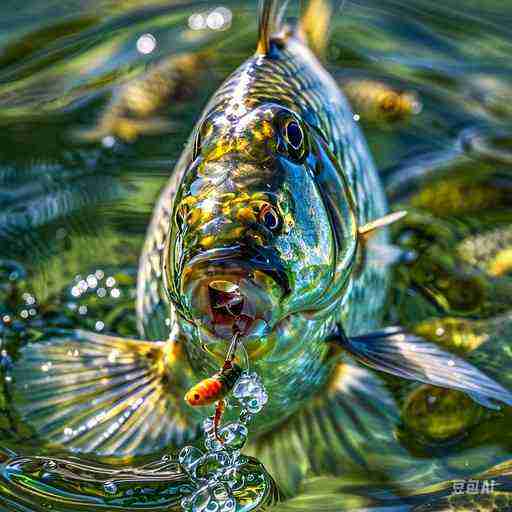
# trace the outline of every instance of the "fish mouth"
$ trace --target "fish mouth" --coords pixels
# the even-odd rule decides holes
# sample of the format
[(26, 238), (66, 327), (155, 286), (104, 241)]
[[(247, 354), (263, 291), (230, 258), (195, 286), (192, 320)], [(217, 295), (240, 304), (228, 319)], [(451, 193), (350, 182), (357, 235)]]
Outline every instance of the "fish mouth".
[(255, 338), (267, 335), (278, 316), (280, 299), (289, 291), (289, 284), (284, 271), (273, 259), (260, 253), (249, 253), (238, 246), (208, 250), (192, 258), (185, 267), (182, 276), (182, 292), (194, 322), (202, 331), (221, 339), (229, 339), (236, 333), (245, 338)]

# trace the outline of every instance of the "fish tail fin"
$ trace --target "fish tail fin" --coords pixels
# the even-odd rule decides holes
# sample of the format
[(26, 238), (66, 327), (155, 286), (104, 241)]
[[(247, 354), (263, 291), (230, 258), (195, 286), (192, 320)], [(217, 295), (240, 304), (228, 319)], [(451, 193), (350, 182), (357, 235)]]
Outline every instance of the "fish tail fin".
[(301, 17), (298, 27), (298, 33), (304, 41), (306, 41), (314, 53), (319, 56), (324, 56), (329, 39), (332, 16), (343, 6), (344, 0), (310, 0), (308, 3), (304, 13)]
[(466, 393), (476, 402), (489, 408), (496, 409), (498, 401), (512, 406), (512, 393), (471, 364), (459, 357), (443, 350), (436, 345), (396, 327), (391, 327), (366, 335), (348, 338), (340, 331), (340, 335), (337, 341), (350, 353), (360, 361), (374, 369), (407, 379), (441, 387), (459, 390)]
[(191, 381), (189, 367), (177, 341), (161, 342), (149, 342), (119, 338), (85, 331), (73, 331), (26, 345), (19, 350), (11, 370), (11, 381), (7, 389), (9, 402), (16, 415), (37, 437), (50, 445), (74, 452), (121, 456), (153, 452), (171, 445), (177, 446), (195, 436), (197, 429), (186, 413), (183, 396)]

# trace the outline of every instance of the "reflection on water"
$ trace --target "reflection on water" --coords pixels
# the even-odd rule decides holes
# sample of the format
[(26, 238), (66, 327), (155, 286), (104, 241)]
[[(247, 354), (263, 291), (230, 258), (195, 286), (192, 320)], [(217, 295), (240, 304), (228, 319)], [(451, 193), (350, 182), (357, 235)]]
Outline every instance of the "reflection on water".
[[(9, 510), (25, 510), (22, 506), (28, 506), (32, 510), (52, 510), (62, 512), (82, 510), (122, 510), (126, 511), (145, 510), (162, 511), (190, 509), (182, 504), (194, 496), (196, 501), (190, 511), (217, 510), (226, 512), (235, 510), (246, 511), (253, 510), (258, 506), (272, 503), (275, 498), (272, 480), (257, 461), (240, 455), (235, 474), (230, 474), (232, 485), (228, 494), (220, 484), (210, 486), (208, 497), (198, 496), (188, 473), (183, 470), (183, 465), (165, 455), (161, 460), (140, 466), (123, 469), (75, 458), (25, 457), (13, 457), (5, 462), (0, 477), (0, 487), (3, 505)], [(219, 506), (214, 508), (214, 497)]]
[[(178, 462), (179, 450), (123, 459), (69, 457), (59, 446), (47, 446), (11, 407), (12, 368), (22, 346), (78, 328), (130, 337), (137, 336), (134, 303), (138, 257), (154, 203), (203, 105), (222, 80), (253, 51), (256, 27), (254, 2), (188, 3), (146, 1), (70, 0), (63, 2), (28, 2), (13, 9), (4, 5), (0, 49), (0, 376), (0, 510), (171, 510), (199, 489)], [(392, 230), (393, 242), (407, 255), (395, 269), (387, 319), (461, 354), (511, 389), (512, 215), (511, 32), (512, 7), (506, 2), (419, 2), (348, 0), (334, 19), (330, 43), (324, 51), (331, 71), (349, 96), (376, 159), (393, 209), (408, 209), (410, 214)], [(241, 454), (240, 487), (232, 490), (238, 503), (270, 504), (278, 494), (260, 462), (290, 499), (272, 506), (277, 510), (477, 510), (510, 510), (510, 461), (512, 457), (512, 415), (509, 409), (486, 411), (461, 394), (379, 376), (348, 364), (326, 412), (311, 402), (300, 415), (263, 439), (250, 439)], [(454, 494), (454, 484), (471, 478), (497, 481), (492, 494)], [(218, 493), (227, 508), (230, 498), (224, 487)], [(194, 443), (181, 462), (191, 454), (204, 449)], [(206, 471), (220, 469), (211, 460)]]

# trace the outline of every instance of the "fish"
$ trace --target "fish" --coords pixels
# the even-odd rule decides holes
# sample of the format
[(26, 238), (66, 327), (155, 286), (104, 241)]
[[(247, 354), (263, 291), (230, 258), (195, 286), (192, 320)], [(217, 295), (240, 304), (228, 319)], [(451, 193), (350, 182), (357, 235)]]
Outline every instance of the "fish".
[(143, 77), (138, 76), (119, 86), (115, 89), (111, 99), (108, 103), (94, 126), (89, 128), (75, 130), (74, 137), (78, 140), (84, 142), (94, 142), (109, 136), (115, 137), (128, 143), (133, 142), (142, 135), (153, 134), (176, 130), (176, 124), (157, 115), (172, 102), (177, 102), (194, 95), (196, 80), (205, 75), (211, 60), (211, 51), (199, 51), (172, 56), (151, 67)]
[[(341, 90), (312, 51), (301, 27), (312, 23), (287, 23), (279, 1), (260, 1), (256, 53), (231, 74), (207, 103), (156, 205), (140, 258), (136, 304), (140, 340), (82, 331), (60, 332), (21, 347), (13, 358), (12, 379), (8, 386), (10, 405), (42, 442), (75, 453), (124, 457), (177, 448), (198, 436), (205, 411), (189, 406), (182, 397), (197, 383), (215, 373), (235, 332), (239, 335), (252, 369), (261, 377), (269, 397), (265, 408), (251, 421), (251, 433), (263, 459), (267, 449), (272, 475), (301, 476), (321, 459), (344, 452), (355, 454), (345, 433), (350, 423), (352, 437), (362, 434), (367, 444), (365, 425), (371, 422), (376, 442), (382, 437), (375, 424), (389, 434), (393, 426), (392, 403), (374, 398), (387, 396), (374, 370), (406, 379), (462, 391), (483, 406), (512, 405), (512, 394), (476, 367), (399, 326), (384, 326), (383, 319), (392, 270), (378, 258), (379, 249), (390, 244), (387, 226), (402, 219), (404, 212), (389, 212), (385, 193), (364, 137)], [(307, 458), (304, 464), (290, 456), (299, 447), (288, 445), (295, 427), (309, 432), (300, 448)]]
[(422, 109), (422, 104), (417, 93), (413, 91), (404, 91), (391, 86), (381, 81), (366, 79), (353, 79), (341, 84), (343, 89), (355, 113), (364, 121), (383, 124), (408, 120), (414, 115), (419, 114)]

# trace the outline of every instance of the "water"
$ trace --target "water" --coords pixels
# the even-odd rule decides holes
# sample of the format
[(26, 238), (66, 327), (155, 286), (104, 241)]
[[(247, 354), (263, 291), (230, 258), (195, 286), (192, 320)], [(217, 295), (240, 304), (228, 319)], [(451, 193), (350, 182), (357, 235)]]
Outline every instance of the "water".
[(271, 477), (257, 460), (240, 454), (248, 438), (248, 424), (252, 417), (247, 414), (249, 408), (253, 415), (262, 410), (268, 398), (258, 375), (244, 371), (232, 391), (239, 410), (239, 420), (221, 426), (215, 436), (213, 417), (205, 419), (203, 427), (203, 447), (185, 446), (177, 454), (165, 455), (158, 460), (136, 467), (116, 468), (72, 457), (58, 458), (47, 458), (39, 456), (17, 456), (4, 454), (1, 480), (3, 505), (17, 511), (26, 503), (36, 510), (72, 511), (77, 509), (110, 510), (116, 507), (126, 510), (135, 510), (148, 507), (152, 510), (181, 510), (185, 512), (247, 512), (266, 507), (277, 501), (277, 490)]
[[(13, 366), (24, 344), (74, 328), (135, 337), (134, 299), (137, 261), (154, 202), (206, 100), (226, 76), (253, 51), (256, 30), (254, 2), (223, 2), (232, 18), (211, 3), (173, 3), (90, 0), (86, 2), (3, 2), (0, 61), (0, 364), (2, 381), (0, 385), (0, 505), (3, 510), (130, 510), (179, 508), (182, 499), (202, 489), (177, 465), (177, 453), (161, 453), (117, 460), (107, 457), (77, 458), (46, 444), (9, 407)], [(344, 88), (357, 80), (384, 82), (389, 87), (412, 94), (422, 105), (397, 118), (359, 106), (357, 113), (381, 173), (391, 204), (409, 209), (410, 215), (392, 230), (393, 241), (409, 255), (395, 270), (387, 317), (389, 324), (401, 324), (430, 339), (459, 352), (511, 389), (511, 285), (511, 93), (512, 7), (506, 2), (367, 1), (347, 1), (336, 18), (326, 56), (331, 70)], [(511, 410), (486, 411), (461, 395), (389, 378), (346, 375), (351, 405), (342, 414), (344, 449), (323, 450), (319, 437), (337, 435), (329, 427), (330, 412), (322, 413), (322, 430), (312, 430), (313, 404), (297, 422), (283, 426), (287, 439), (270, 438), (267, 444), (250, 437), (251, 401), (239, 421), (250, 430), (240, 456), (248, 458), (240, 473), (265, 475), (259, 463), (294, 497), (273, 508), (304, 510), (437, 510), (479, 498), (503, 511), (510, 505)], [(153, 122), (136, 124), (101, 118), (117, 86), (143, 72), (146, 65), (170, 55), (213, 49), (208, 66), (197, 71), (191, 90), (158, 108)], [(451, 496), (454, 483), (470, 479), (495, 481), (501, 494)], [(254, 503), (258, 492), (273, 494), (260, 482), (233, 493), (239, 502)], [(229, 505), (229, 491), (222, 487), (199, 498)], [(285, 444), (284, 456), (276, 458), (271, 448)], [(101, 132), (108, 125), (116, 138)], [(206, 446), (193, 445), (205, 455)]]
[[(179, 451), (178, 460), (192, 481), (195, 488), (190, 495), (182, 499), (181, 504), (182, 509), (187, 512), (217, 511), (224, 512), (233, 512), (237, 510), (249, 510), (248, 506), (237, 501), (234, 495), (235, 490), (240, 490), (257, 483), (264, 488), (273, 485), (262, 469), (242, 476), (240, 470), (248, 460), (239, 453), (247, 442), (248, 432), (247, 423), (251, 420), (253, 415), (261, 411), (268, 398), (262, 382), (257, 374), (244, 371), (235, 385), (232, 393), (240, 408), (238, 421), (228, 423), (220, 428), (217, 436), (215, 432), (214, 417), (206, 419), (203, 424), (205, 451), (193, 446), (186, 446)], [(250, 505), (254, 508), (265, 501), (260, 496), (253, 496)]]

